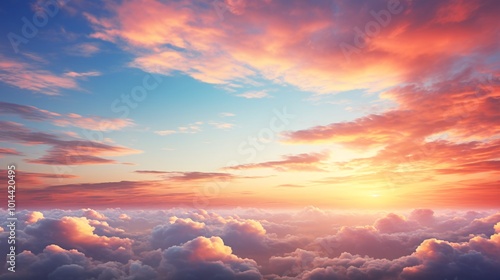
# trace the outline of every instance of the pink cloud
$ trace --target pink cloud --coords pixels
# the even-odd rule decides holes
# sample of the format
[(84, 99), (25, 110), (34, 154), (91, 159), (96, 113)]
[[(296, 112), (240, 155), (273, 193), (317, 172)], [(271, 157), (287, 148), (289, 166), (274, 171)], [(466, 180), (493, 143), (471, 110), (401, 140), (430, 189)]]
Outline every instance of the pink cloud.
[[(250, 83), (249, 78), (260, 76), (272, 81), (291, 84), (305, 90), (321, 93), (327, 93), (357, 89), (379, 90), (401, 83), (433, 78), (436, 73), (452, 73), (455, 68), (450, 65), (461, 63), (459, 57), (474, 56), (478, 65), (494, 51), (495, 15), (499, 8), (495, 1), (478, 2), (450, 1), (435, 3), (416, 4), (409, 1), (398, 1), (389, 21), (380, 23), (372, 14), (389, 9), (386, 1), (372, 1), (364, 3), (364, 8), (360, 10), (358, 4), (335, 1), (331, 3), (318, 3), (254, 1), (250, 4), (237, 4), (233, 1), (218, 2), (223, 8), (223, 21), (213, 5), (201, 5), (191, 2), (158, 2), (128, 1), (123, 3), (108, 5), (113, 17), (102, 18), (89, 14), (85, 14), (94, 29), (92, 37), (126, 45), (135, 56), (133, 65), (146, 71), (167, 74), (179, 71), (205, 82), (218, 84), (241, 83)], [(379, 26), (377, 34), (366, 38), (364, 44), (355, 45), (356, 27), (363, 31), (370, 21)], [(356, 51), (347, 54), (339, 45), (350, 44)], [(284, 11), (276, 15), (275, 10)], [(479, 29), (485, 31), (480, 33), (474, 31)]]
[(31, 91), (48, 95), (59, 95), (62, 89), (79, 89), (78, 85), (74, 78), (61, 76), (46, 70), (39, 69), (32, 65), (27, 63), (1, 57), (2, 62), (0, 62), (0, 81), (13, 86)]
[(122, 146), (105, 144), (97, 142), (80, 140), (65, 140), (56, 135), (40, 132), (32, 131), (20, 124), (13, 122), (8, 122), (0, 121), (4, 129), (0, 135), (0, 141), (15, 141), (27, 145), (49, 145), (50, 147), (45, 154), (41, 158), (33, 159), (27, 159), (28, 162), (41, 164), (58, 165), (98, 164), (109, 163), (116, 163), (116, 161), (100, 157), (103, 156), (117, 156), (129, 154), (140, 153), (140, 151)]
[(42, 219), (44, 219), (44, 214), (38, 211), (33, 211), (28, 214), (26, 218), (26, 224), (33, 224)]
[(85, 117), (74, 113), (62, 114), (38, 108), (34, 106), (29, 106), (5, 102), (0, 102), (0, 114), (9, 115), (15, 115), (28, 120), (41, 121), (49, 121), (58, 126), (72, 126), (90, 130), (104, 131), (119, 130), (134, 124), (132, 120), (128, 119), (114, 118), (106, 118), (91, 116)]
[(0, 157), (2, 157), (4, 155), (11, 155), (22, 156), (23, 154), (18, 151), (14, 149), (8, 148), (0, 148)]
[(284, 159), (279, 161), (271, 161), (259, 163), (238, 165), (226, 167), (223, 169), (241, 170), (248, 169), (271, 168), (280, 171), (287, 171), (291, 170), (298, 171), (325, 171), (320, 167), (329, 156), (327, 153), (306, 153), (302, 154), (283, 156)]
[(174, 181), (185, 182), (200, 181), (224, 180), (222, 181), (231, 180), (239, 177), (229, 173), (211, 172), (200, 172), (196, 171), (184, 172), (166, 171), (144, 170), (137, 170), (136, 173), (143, 174), (148, 174), (159, 175), (163, 178)]
[[(198, 279), (314, 279), (322, 277), (328, 279), (452, 279), (456, 278), (494, 280), (499, 272), (500, 214), (493, 211), (451, 211), (424, 209), (412, 211), (413, 218), (406, 219), (402, 212), (388, 213), (332, 211), (309, 207), (299, 211), (270, 211), (262, 209), (220, 209), (216, 211), (183, 208), (133, 211), (110, 208), (97, 212), (109, 220), (102, 221), (80, 217), (82, 210), (46, 210), (42, 212), (22, 211), (19, 216), (18, 243), (19, 252), (16, 259), (18, 266), (17, 276), (29, 279), (42, 279), (52, 277), (92, 279), (111, 274), (122, 278), (133, 277), (140, 279), (160, 279), (162, 274), (174, 279), (184, 279), (189, 276)], [(431, 214), (433, 222), (423, 225), (414, 221), (417, 216), (427, 221)], [(412, 230), (402, 230), (403, 223), (411, 223)], [(129, 216), (134, 222), (120, 220), (122, 214)], [(9, 232), (0, 232), (0, 239), (5, 240)], [(366, 221), (378, 218), (371, 226)], [(328, 224), (329, 228), (321, 229), (322, 224)], [(38, 220), (25, 223), (34, 217)]]
[(90, 57), (94, 55), (99, 52), (100, 52), (100, 48), (98, 44), (94, 43), (82, 43), (74, 45), (67, 49), (67, 53), (71, 55), (81, 56), (86, 57)]

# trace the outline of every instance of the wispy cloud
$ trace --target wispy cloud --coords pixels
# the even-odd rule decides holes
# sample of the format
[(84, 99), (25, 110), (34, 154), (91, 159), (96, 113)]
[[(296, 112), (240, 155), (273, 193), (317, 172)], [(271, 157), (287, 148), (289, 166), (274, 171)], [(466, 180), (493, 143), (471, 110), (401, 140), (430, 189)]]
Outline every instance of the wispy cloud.
[(61, 126), (65, 127), (70, 126), (91, 130), (108, 131), (115, 130), (119, 130), (133, 125), (132, 120), (119, 118), (106, 118), (89, 116), (88, 118), (74, 113), (62, 114), (38, 108), (37, 107), (5, 102), (0, 102), (0, 115), (14, 115), (28, 120), (39, 121), (48, 121), (57, 126)]
[[(200, 81), (218, 84), (231, 84), (252, 83), (253, 77), (262, 77), (271, 81), (293, 85), (301, 89), (318, 93), (330, 93), (360, 89), (376, 91), (391, 87), (403, 82), (414, 82), (454, 73), (462, 58), (471, 55), (475, 64), (479, 65), (496, 50), (496, 15), (499, 9), (496, 1), (482, 1), (467, 5), (462, 1), (443, 1), (418, 5), (405, 1), (398, 2), (388, 22), (379, 23), (372, 14), (388, 8), (385, 1), (367, 1), (361, 11), (357, 2), (341, 3), (316, 2), (312, 3), (288, 2), (272, 2), (261, 0), (250, 5), (240, 2), (224, 3), (225, 20), (221, 21), (217, 12), (207, 12), (205, 6), (183, 1), (175, 2), (154, 1), (145, 5), (140, 1), (129, 1), (110, 6), (106, 17), (84, 14), (94, 30), (91, 37), (113, 42), (120, 45), (135, 56), (133, 65), (147, 71), (166, 74), (180, 71)], [(371, 21), (379, 28), (374, 36), (363, 35), (363, 44), (356, 43), (357, 27), (362, 33)], [(332, 5), (343, 12), (333, 15)], [(338, 46), (348, 44), (352, 47), (347, 50)], [(127, 16), (133, 12), (137, 15), (133, 18)], [(192, 17), (204, 23), (193, 22)], [(315, 16), (311, 17), (311, 10), (315, 11)], [(284, 13), (275, 14), (278, 9)], [(466, 22), (470, 28), (463, 28)]]
[(265, 91), (250, 91), (252, 92), (247, 92), (240, 94), (237, 95), (237, 96), (249, 99), (257, 99), (270, 97), (270, 95)]
[(13, 86), (31, 91), (48, 95), (59, 95), (62, 89), (72, 89), (74, 90), (79, 88), (76, 80), (72, 77), (58, 75), (49, 71), (37, 68), (33, 63), (27, 63), (12, 59), (5, 58), (0, 56), (0, 81)]
[(0, 148), (0, 157), (2, 157), (4, 155), (10, 155), (21, 156), (24, 154), (14, 149), (8, 148)]
[(67, 49), (66, 52), (70, 55), (80, 56), (85, 57), (90, 57), (94, 55), (99, 52), (100, 52), (100, 49), (99, 44), (95, 43), (79, 43), (81, 44), (76, 44)]
[(202, 181), (223, 180), (231, 180), (239, 177), (229, 173), (209, 172), (202, 172), (194, 171), (188, 172), (166, 171), (144, 170), (137, 170), (136, 173), (157, 175), (165, 179), (182, 182), (193, 181)]
[(233, 117), (236, 115), (233, 113), (227, 112), (223, 112), (219, 114), (219, 116), (224, 117)]
[(67, 72), (63, 74), (66, 76), (76, 78), (92, 77), (96, 76), (100, 76), (101, 74), (101, 73), (97, 71), (85, 72), (81, 72), (81, 73), (70, 71), (72, 72)]
[(218, 122), (212, 121), (204, 122), (198, 121), (184, 126), (180, 126), (175, 130), (171, 129), (163, 130), (158, 130), (154, 131), (154, 133), (161, 136), (165, 136), (175, 134), (194, 134), (203, 131), (202, 127), (205, 125), (209, 125), (217, 129), (230, 129), (234, 127), (235, 125), (231, 123), (223, 122)]
[(234, 127), (235, 125), (231, 123), (221, 122), (209, 122), (208, 124), (218, 129), (230, 129)]
[(307, 153), (295, 155), (288, 155), (283, 157), (283, 160), (271, 161), (264, 162), (258, 163), (254, 163), (225, 167), (224, 169), (240, 170), (251, 169), (270, 168), (274, 169), (278, 171), (325, 171), (322, 167), (324, 164), (324, 160), (328, 159), (329, 155), (325, 152), (323, 153)]
[(53, 165), (74, 165), (97, 164), (110, 164), (119, 163), (114, 160), (104, 158), (101, 156), (116, 156), (140, 153), (141, 151), (117, 145), (110, 145), (98, 142), (81, 140), (66, 140), (56, 135), (37, 131), (33, 131), (18, 123), (12, 122), (0, 121), (3, 129), (0, 133), (0, 141), (7, 142), (14, 142), (29, 145), (48, 145), (50, 147), (42, 157), (34, 159), (26, 159), (27, 162), (31, 163)]

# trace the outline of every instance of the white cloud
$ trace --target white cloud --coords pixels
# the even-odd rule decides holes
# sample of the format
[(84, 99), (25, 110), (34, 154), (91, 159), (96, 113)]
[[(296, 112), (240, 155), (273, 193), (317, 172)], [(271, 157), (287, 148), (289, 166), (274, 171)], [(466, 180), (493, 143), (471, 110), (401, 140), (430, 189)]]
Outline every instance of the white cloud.
[(243, 94), (238, 94), (237, 96), (249, 99), (256, 99), (272, 97), (264, 90), (261, 91), (253, 91), (242, 93)]

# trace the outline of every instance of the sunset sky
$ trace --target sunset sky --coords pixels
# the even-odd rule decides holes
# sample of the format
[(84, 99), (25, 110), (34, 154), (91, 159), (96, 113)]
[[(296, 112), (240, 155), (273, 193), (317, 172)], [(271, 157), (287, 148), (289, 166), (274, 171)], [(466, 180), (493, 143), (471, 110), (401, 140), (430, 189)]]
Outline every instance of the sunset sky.
[(33, 2), (1, 1), (0, 81), (0, 168), (3, 172), (11, 162), (17, 166), (19, 208), (163, 208), (168, 207), (221, 208), (250, 207), (287, 209), (309, 206), (338, 209), (462, 208), (498, 208), (500, 199), (500, 49), (499, 26), (500, 2), (494, 0), (412, 1), (408, 0), (370, 1), (221, 1), (104, 1)]

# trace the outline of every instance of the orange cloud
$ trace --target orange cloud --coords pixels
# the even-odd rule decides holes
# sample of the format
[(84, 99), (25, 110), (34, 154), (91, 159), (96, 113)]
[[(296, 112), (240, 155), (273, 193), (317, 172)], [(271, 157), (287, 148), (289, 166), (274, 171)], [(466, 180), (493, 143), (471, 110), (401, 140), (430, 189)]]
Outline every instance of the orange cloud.
[(259, 163), (238, 165), (234, 166), (225, 167), (224, 169), (238, 170), (251, 169), (268, 168), (272, 168), (279, 171), (288, 171), (292, 170), (297, 171), (326, 171), (321, 168), (322, 162), (329, 157), (327, 153), (309, 153), (311, 154), (303, 153), (305, 154), (292, 155), (284, 156), (284, 159), (280, 161), (271, 161)]
[(44, 218), (44, 214), (38, 211), (33, 211), (28, 214), (26, 218), (26, 224), (33, 224), (40, 220)]
[(243, 178), (247, 179), (258, 178), (262, 178), (257, 176), (238, 176), (230, 173), (214, 172), (209, 172), (189, 171), (185, 172), (173, 171), (166, 171), (144, 170), (136, 170), (135, 173), (144, 174), (150, 174), (158, 176), (170, 182), (199, 182), (199, 183), (215, 181), (223, 182)]
[[(78, 178), (78, 176), (70, 174), (45, 173), (29, 172), (21, 170), (17, 170), (19, 175), (17, 179), (20, 183), (22, 183), (24, 187), (29, 188), (42, 186), (47, 185), (49, 181), (56, 179), (71, 179)], [(0, 169), (0, 173), (7, 174), (7, 170), (4, 169)]]
[[(50, 205), (58, 205), (58, 207), (75, 208), (100, 207), (100, 208), (117, 206), (118, 207), (123, 206), (123, 202), (127, 200), (127, 207), (164, 207), (169, 206), (174, 207), (189, 206), (193, 204), (194, 192), (184, 189), (179, 185), (173, 185), (163, 181), (121, 181), (119, 182), (109, 182), (57, 185), (53, 185), (41, 188), (35, 188), (25, 189), (23, 193), (23, 201), (30, 201), (30, 207), (40, 207), (44, 208)], [(75, 196), (80, 199), (74, 200)]]
[(5, 142), (14, 141), (28, 145), (48, 145), (50, 146), (45, 155), (37, 159), (27, 159), (26, 161), (32, 163), (55, 165), (71, 165), (94, 164), (116, 163), (116, 161), (100, 157), (103, 156), (117, 156), (137, 153), (141, 152), (137, 150), (117, 145), (110, 145), (98, 142), (81, 140), (66, 140), (56, 135), (40, 132), (32, 131), (19, 123), (0, 121), (3, 128), (2, 134), (0, 134), (0, 140)]
[[(367, 89), (374, 91), (408, 82), (434, 78), (436, 74), (448, 75), (457, 69), (451, 65), (461, 64), (460, 57), (471, 56), (481, 66), (483, 59), (492, 53), (496, 44), (496, 15), (500, 8), (495, 1), (444, 1), (421, 4), (403, 0), (393, 3), (394, 7), (389, 8), (387, 1), (371, 1), (364, 3), (363, 10), (354, 2), (345, 3), (340, 1), (311, 3), (268, 1), (255, 1), (245, 4), (233, 1), (225, 1), (222, 21), (214, 7), (187, 1), (167, 2), (137, 0), (108, 5), (108, 9), (113, 13), (112, 17), (101, 18), (87, 13), (86, 17), (94, 29), (92, 37), (117, 43), (123, 42), (136, 57), (132, 64), (146, 71), (167, 74), (178, 70), (206, 83), (227, 84), (232, 82), (249, 83), (252, 78), (260, 75), (269, 80), (291, 84), (305, 90), (321, 93), (327, 93), (357, 89)], [(343, 44), (352, 46), (354, 50), (346, 53)], [(390, 15), (388, 21), (380, 15), (385, 13)]]

